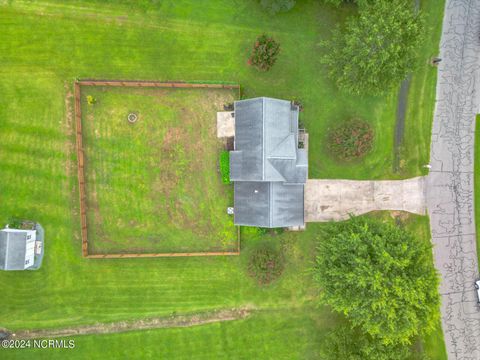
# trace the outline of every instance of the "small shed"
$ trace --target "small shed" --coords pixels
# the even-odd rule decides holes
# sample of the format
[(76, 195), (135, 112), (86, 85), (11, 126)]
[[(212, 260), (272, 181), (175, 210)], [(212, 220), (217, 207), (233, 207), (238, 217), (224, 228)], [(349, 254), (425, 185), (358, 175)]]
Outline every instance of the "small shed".
[(43, 230), (39, 224), (36, 224), (34, 228), (30, 229), (15, 229), (7, 228), (0, 230), (0, 270), (34, 270), (40, 267), (43, 256)]

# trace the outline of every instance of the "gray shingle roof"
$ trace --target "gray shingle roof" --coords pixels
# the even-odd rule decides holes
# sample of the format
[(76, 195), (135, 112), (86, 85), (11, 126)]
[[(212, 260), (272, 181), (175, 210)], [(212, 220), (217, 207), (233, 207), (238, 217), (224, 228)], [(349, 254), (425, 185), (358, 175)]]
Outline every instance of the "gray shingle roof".
[(304, 224), (304, 187), (308, 174), (308, 155), (304, 149), (298, 149), (298, 117), (299, 109), (288, 101), (262, 97), (235, 102), (235, 150), (230, 153), (230, 178), (234, 182), (235, 192), (235, 224), (240, 225), (267, 227), (279, 227), (300, 226)]
[(270, 182), (236, 182), (234, 185), (234, 222), (238, 225), (253, 225), (263, 227), (270, 227)]
[(5, 270), (24, 270), (25, 266), (26, 244), (26, 233), (22, 233), (8, 232), (0, 231), (0, 269)]
[(305, 154), (298, 154), (305, 151), (297, 148), (298, 138), (298, 107), (293, 105), (288, 101), (269, 98), (255, 98), (235, 102), (235, 151), (231, 152), (231, 181), (284, 181), (298, 183), (305, 183), (307, 175), (306, 169), (298, 169), (308, 166), (304, 163), (298, 163), (297, 159), (305, 158)]
[(235, 224), (240, 225), (265, 227), (270, 228), (276, 227), (301, 226), (304, 224), (304, 187), (302, 184), (292, 185), (286, 185), (281, 182), (236, 182), (234, 188), (235, 207), (234, 216)]

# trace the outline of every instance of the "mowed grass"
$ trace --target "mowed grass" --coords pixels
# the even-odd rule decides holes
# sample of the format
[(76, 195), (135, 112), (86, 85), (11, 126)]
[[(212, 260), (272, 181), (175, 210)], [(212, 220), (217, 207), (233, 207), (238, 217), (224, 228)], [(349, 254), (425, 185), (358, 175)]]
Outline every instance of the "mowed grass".
[[(86, 161), (85, 171), (87, 198), (87, 213), (89, 253), (135, 253), (235, 251), (237, 247), (237, 233), (232, 216), (227, 215), (226, 208), (233, 205), (233, 187), (222, 184), (218, 169), (218, 160), (225, 143), (216, 137), (216, 111), (223, 111), (223, 105), (233, 102), (238, 91), (223, 89), (181, 89), (98, 87), (82, 86), (82, 112), (83, 136)], [(132, 125), (126, 120), (129, 113), (137, 113), (138, 121)], [(95, 104), (88, 105), (86, 96), (94, 96)]]
[[(250, 317), (246, 319), (187, 328), (162, 329), (147, 331), (134, 331), (126, 333), (67, 337), (75, 340), (75, 350), (57, 350), (40, 349), (11, 351), (2, 351), (2, 358), (9, 359), (37, 358), (41, 359), (72, 358), (130, 358), (135, 357), (185, 359), (197, 358), (202, 359), (215, 359), (219, 358), (232, 359), (290, 359), (294, 358), (309, 359), (318, 359), (322, 349), (325, 345), (324, 336), (339, 323), (345, 321), (338, 315), (333, 314), (328, 308), (319, 306), (316, 300), (318, 292), (311, 280), (309, 270), (313, 263), (314, 250), (323, 226), (322, 224), (311, 224), (306, 232), (300, 234), (286, 233), (279, 235), (260, 235), (251, 229), (246, 229), (243, 233), (245, 250), (232, 270), (239, 268), (244, 272), (249, 250), (262, 241), (277, 242), (287, 255), (285, 271), (281, 278), (271, 286), (262, 289), (252, 286), (253, 280), (245, 279), (245, 274), (235, 274), (231, 281), (227, 281), (232, 287), (224, 286), (225, 291), (223, 295), (230, 297), (235, 291), (252, 300), (247, 306), (256, 308)], [(442, 332), (440, 327), (429, 336), (416, 342), (414, 348), (425, 352), (434, 360), (446, 359)], [(419, 216), (407, 216), (403, 221), (404, 226), (410, 231), (425, 235), (429, 230), (428, 218)], [(157, 292), (158, 282), (162, 278), (154, 273), (155, 279), (144, 284), (145, 288), (139, 286), (131, 287), (140, 290), (151, 287), (151, 295)], [(134, 267), (139, 262), (127, 260), (124, 265), (126, 269), (127, 282), (133, 279)], [(193, 272), (185, 275), (193, 281), (187, 283), (184, 278), (181, 282), (190, 287), (205, 275), (192, 278)], [(385, 221), (393, 221), (389, 214), (385, 213), (373, 214)], [(159, 263), (152, 265), (149, 270), (160, 267), (162, 272), (167, 273), (165, 264)], [(190, 267), (199, 271), (201, 265), (205, 266), (204, 261), (197, 264), (188, 263)], [(210, 275), (213, 280), (217, 279), (213, 267), (217, 265), (212, 263)], [(150, 296), (142, 303), (148, 307), (153, 301)], [(193, 292), (205, 289), (205, 284), (192, 288)], [(172, 306), (171, 313), (181, 313), (182, 309)], [(158, 298), (157, 306), (166, 307), (165, 302)], [(189, 290), (181, 290), (182, 295), (190, 294)], [(296, 287), (300, 289), (297, 293), (290, 292)]]
[[(430, 64), (430, 60), (438, 55), (444, 9), (443, 2), (437, 3), (434, 1), (420, 1), (420, 9), (426, 18), (426, 30), (424, 36), (424, 44), (422, 47), (418, 63), (419, 70), (414, 73), (411, 80), (406, 111), (404, 139), (400, 152), (400, 158), (401, 166), (400, 173), (405, 174), (410, 174), (413, 168), (420, 169), (419, 174), (426, 175), (427, 170), (424, 166), (430, 163), (430, 136), (435, 107), (436, 93), (437, 69)], [(425, 136), (419, 136), (419, 134), (425, 134)]]
[[(318, 315), (318, 311), (314, 308), (308, 310), (293, 310), (288, 313), (280, 311), (269, 311), (256, 313), (247, 319), (231, 322), (218, 323), (184, 329), (178, 328), (116, 334), (75, 337), (75, 349), (33, 349), (14, 352), (9, 350), (4, 352), (2, 359), (87, 359), (132, 359), (147, 358), (180, 359), (318, 359), (322, 343), (322, 338), (328, 330), (330, 325), (336, 321), (335, 317)], [(319, 330), (319, 324), (323, 330)]]
[[(395, 116), (398, 89), (379, 97), (354, 96), (340, 92), (326, 76), (326, 70), (320, 63), (319, 58), (326, 50), (320, 42), (330, 36), (332, 27), (355, 14), (356, 6), (350, 5), (338, 9), (322, 5), (317, 1), (300, 1), (289, 13), (272, 16), (263, 11), (257, 0), (250, 0), (237, 4), (222, 0), (211, 1), (207, 3), (184, 0), (150, 4), (143, 2), (138, 8), (135, 1), (123, 1), (119, 4), (90, 1), (53, 2), (45, 3), (15, 2), (10, 6), (3, 6), (4, 36), (11, 42), (0, 44), (4, 66), (15, 64), (27, 69), (38, 68), (52, 69), (64, 79), (87, 78), (233, 81), (243, 86), (243, 97), (266, 96), (299, 100), (303, 105), (302, 121), (310, 134), (310, 176), (316, 178), (353, 178), (358, 179), (403, 178), (424, 174), (422, 167), (429, 155), (430, 128), (435, 85), (435, 70), (427, 64), (429, 59), (438, 53), (438, 43), (443, 7), (438, 1), (422, 1), (422, 9), (426, 16), (427, 30), (424, 45), (420, 50), (419, 70), (413, 76), (407, 116), (407, 141), (402, 155), (405, 165), (401, 173), (393, 173), (393, 147)], [(326, 133), (332, 126), (352, 117), (359, 117), (373, 124), (377, 137), (373, 151), (362, 162), (339, 164), (325, 154)], [(281, 54), (271, 71), (262, 74), (246, 64), (255, 36), (265, 32), (273, 36), (281, 45)]]
[[(10, 2), (0, 4), (0, 58), (2, 65), (0, 72), (0, 220), (4, 222), (12, 216), (37, 220), (46, 228), (45, 258), (42, 268), (35, 272), (0, 272), (0, 326), (11, 329), (48, 328), (203, 311), (221, 308), (251, 306), (261, 310), (274, 309), (279, 313), (262, 312), (263, 326), (254, 319), (245, 320), (245, 325), (233, 323), (190, 329), (176, 329), (170, 339), (180, 358), (187, 347), (190, 356), (212, 345), (212, 336), (227, 345), (239, 339), (244, 347), (225, 352), (233, 358), (271, 358), (277, 348), (282, 349), (285, 358), (308, 358), (321, 337), (333, 326), (328, 308), (311, 306), (318, 303), (318, 292), (309, 272), (322, 224), (309, 224), (306, 232), (285, 234), (268, 240), (281, 242), (288, 260), (280, 281), (261, 289), (245, 273), (247, 251), (263, 239), (245, 236), (240, 257), (223, 258), (94, 260), (81, 258), (77, 179), (75, 170), (74, 133), (66, 99), (75, 78), (233, 81), (242, 85), (243, 97), (266, 96), (300, 100), (304, 106), (301, 119), (310, 134), (310, 177), (315, 178), (387, 178), (419, 175), (428, 153), (435, 72), (425, 64), (413, 76), (411, 94), (408, 105), (406, 146), (402, 156), (406, 164), (401, 174), (392, 174), (393, 142), (397, 91), (381, 97), (367, 98), (341, 94), (326, 77), (318, 58), (327, 50), (321, 47), (321, 41), (329, 37), (332, 27), (356, 12), (352, 5), (339, 10), (316, 1), (299, 1), (291, 12), (273, 17), (263, 12), (256, 0), (237, 2), (218, 0), (203, 2), (181, 0), (158, 3), (123, 1), (119, 4), (93, 1)], [(377, 136), (374, 150), (364, 161), (353, 164), (336, 164), (324, 154), (326, 130), (341, 120), (359, 115), (374, 126)], [(168, 331), (89, 337), (79, 350), (98, 357), (122, 343), (124, 351), (144, 343), (146, 348), (137, 351), (146, 357), (161, 356), (162, 347), (156, 346)], [(281, 43), (281, 54), (271, 72), (260, 73), (245, 65), (255, 37), (264, 32), (272, 35)], [(421, 63), (436, 54), (443, 6), (440, 0), (421, 1), (427, 17), (429, 39), (421, 49)], [(313, 322), (290, 316), (294, 309), (319, 317)], [(433, 347), (444, 341), (438, 335), (425, 344), (428, 353), (434, 353)], [(424, 218), (422, 226), (427, 230), (418, 234), (428, 241), (428, 224)], [(255, 332), (265, 335), (256, 342), (245, 331)], [(21, 351), (8, 353), (10, 357), (25, 356)], [(308, 331), (287, 331), (304, 325)], [(50, 356), (42, 350), (34, 356)], [(255, 347), (260, 341), (263, 345), (255, 354)]]

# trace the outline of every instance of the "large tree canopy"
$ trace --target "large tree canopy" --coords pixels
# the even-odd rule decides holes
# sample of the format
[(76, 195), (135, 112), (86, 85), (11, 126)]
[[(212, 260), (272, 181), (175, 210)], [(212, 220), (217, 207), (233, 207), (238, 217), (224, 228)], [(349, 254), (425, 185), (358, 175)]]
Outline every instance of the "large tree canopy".
[(361, 7), (362, 6), (366, 4), (370, 1), (373, 2), (379, 0), (323, 0), (324, 3), (336, 6), (340, 6), (342, 4), (354, 3)]
[(329, 48), (322, 60), (328, 67), (329, 75), (336, 83), (342, 89), (355, 94), (365, 93), (370, 94), (380, 94), (399, 84), (416, 66), (417, 51), (421, 41), (423, 29), (423, 23), (421, 14), (416, 12), (411, 2), (406, 0), (379, 0), (370, 2), (363, 1), (359, 16), (353, 17), (348, 20), (345, 29), (336, 28), (331, 39), (325, 44)]
[(354, 0), (323, 0), (324, 3), (333, 5), (338, 6), (342, 4), (343, 3), (347, 3), (358, 2)]
[(326, 336), (323, 342), (320, 353), (322, 360), (338, 360), (342, 359), (355, 360), (412, 360), (412, 355), (411, 346), (399, 344), (393, 345), (385, 345), (369, 336), (349, 327), (348, 325), (340, 325)]
[(419, 240), (411, 234), (396, 226), (378, 221), (361, 218), (354, 218), (347, 222), (335, 224), (321, 239), (316, 260), (315, 276), (322, 290), (321, 299), (336, 311), (345, 315), (351, 323), (365, 333), (380, 340), (384, 344), (409, 344), (414, 336), (426, 334), (434, 329), (439, 317), (438, 277), (433, 265), (431, 244)]

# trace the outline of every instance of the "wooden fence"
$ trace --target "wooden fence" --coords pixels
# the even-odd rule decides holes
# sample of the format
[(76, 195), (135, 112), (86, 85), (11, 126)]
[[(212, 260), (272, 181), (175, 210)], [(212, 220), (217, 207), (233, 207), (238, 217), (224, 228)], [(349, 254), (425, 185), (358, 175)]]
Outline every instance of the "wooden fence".
[(81, 86), (88, 86), (134, 87), (180, 88), (196, 88), (237, 89), (240, 98), (241, 89), (239, 85), (231, 84), (172, 82), (147, 81), (141, 80), (134, 81), (130, 80), (99, 80), (85, 79), (75, 81), (74, 86), (75, 108), (76, 136), (78, 171), (79, 199), (80, 205), (81, 239), (82, 245), (82, 256), (87, 258), (96, 259), (131, 258), (148, 258), (171, 257), (197, 257), (220, 256), (238, 256), (240, 253), (240, 228), (237, 226), (237, 248), (235, 251), (215, 252), (181, 252), (159, 253), (127, 253), (105, 254), (89, 254), (88, 237), (87, 214), (85, 175), (85, 155), (83, 145), (82, 116), (81, 109)]

